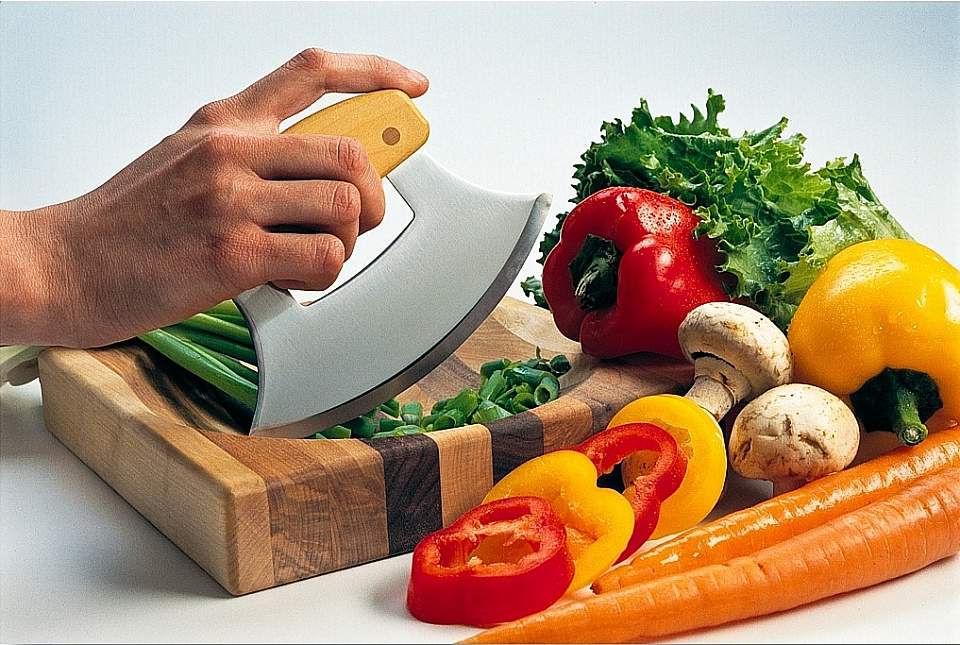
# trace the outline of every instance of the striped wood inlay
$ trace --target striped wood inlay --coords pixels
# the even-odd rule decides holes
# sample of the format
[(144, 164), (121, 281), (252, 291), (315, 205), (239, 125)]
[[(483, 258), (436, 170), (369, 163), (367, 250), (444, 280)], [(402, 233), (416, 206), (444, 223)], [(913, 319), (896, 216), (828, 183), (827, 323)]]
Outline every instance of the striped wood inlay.
[(442, 527), (439, 450), (435, 442), (425, 435), (410, 436), (381, 439), (363, 442), (379, 453), (382, 463), (390, 554), (404, 553), (411, 550), (423, 536)]
[(153, 523), (234, 594), (245, 593), (410, 550), (423, 535), (449, 523), (480, 502), (495, 480), (530, 458), (575, 444), (603, 427), (618, 408), (639, 395), (676, 390), (691, 380), (689, 366), (644, 357), (635, 362), (601, 362), (578, 353), (578, 346), (558, 335), (549, 313), (508, 297), (452, 357), (398, 399), (421, 401), (425, 406), (479, 384), (479, 365), (496, 357), (527, 358), (540, 346), (546, 357), (565, 352), (575, 368), (561, 380), (563, 396), (554, 402), (509, 419), (424, 435), (371, 441), (276, 439), (244, 436), (238, 416), (215, 391), (165, 359), (133, 342), (95, 351), (50, 349), (40, 359), (47, 427)]
[(358, 440), (328, 441), (239, 437), (217, 433), (204, 433), (208, 438), (262, 477), (266, 483), (270, 512), (270, 529), (276, 583), (281, 584), (327, 571), (384, 557), (390, 553), (383, 464), (377, 451)]

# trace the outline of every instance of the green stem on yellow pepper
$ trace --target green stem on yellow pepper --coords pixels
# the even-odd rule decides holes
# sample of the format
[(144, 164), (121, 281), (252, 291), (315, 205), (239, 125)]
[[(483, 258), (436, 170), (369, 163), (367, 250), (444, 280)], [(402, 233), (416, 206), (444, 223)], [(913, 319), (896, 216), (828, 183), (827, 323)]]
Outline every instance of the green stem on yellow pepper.
[(896, 404), (890, 411), (890, 418), (892, 429), (904, 445), (912, 446), (918, 444), (926, 438), (928, 432), (926, 427), (920, 418), (918, 408), (918, 399), (916, 393), (906, 387), (898, 387), (895, 393)]

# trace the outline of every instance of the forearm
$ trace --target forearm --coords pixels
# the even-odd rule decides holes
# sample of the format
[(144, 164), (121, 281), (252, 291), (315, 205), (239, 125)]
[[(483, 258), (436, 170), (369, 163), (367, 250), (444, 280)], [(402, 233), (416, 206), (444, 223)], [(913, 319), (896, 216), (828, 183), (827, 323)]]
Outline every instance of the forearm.
[(64, 296), (71, 291), (66, 283), (67, 247), (62, 233), (67, 203), (29, 211), (0, 211), (0, 345), (26, 344), (35, 345), (71, 345), (75, 335), (74, 322), (69, 313), (70, 299)]

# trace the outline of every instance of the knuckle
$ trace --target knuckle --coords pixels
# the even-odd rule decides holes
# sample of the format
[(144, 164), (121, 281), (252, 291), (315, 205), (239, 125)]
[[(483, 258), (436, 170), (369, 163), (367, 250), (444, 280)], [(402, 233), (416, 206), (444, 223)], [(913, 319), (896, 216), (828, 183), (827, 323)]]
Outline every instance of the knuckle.
[(361, 197), (359, 191), (354, 185), (344, 182), (337, 182), (334, 187), (331, 199), (331, 205), (334, 216), (338, 223), (345, 223), (358, 219), (360, 215), (361, 205)]
[(318, 48), (309, 48), (302, 51), (292, 58), (286, 65), (290, 68), (298, 71), (303, 70), (314, 72), (320, 72), (325, 69), (329, 59), (329, 55), (325, 50)]
[(380, 55), (374, 55), (371, 59), (370, 64), (373, 72), (380, 77), (385, 76), (392, 70), (392, 62), (388, 59)]
[(210, 210), (220, 214), (234, 214), (240, 205), (240, 189), (236, 182), (224, 173), (217, 173), (211, 177), (204, 195), (204, 205)]
[(382, 202), (376, 209), (370, 212), (364, 223), (365, 225), (365, 231), (379, 226), (381, 224), (385, 216), (385, 206)]
[(196, 124), (215, 124), (223, 122), (228, 119), (230, 113), (225, 100), (217, 100), (202, 106), (191, 117), (190, 122)]
[(366, 153), (359, 141), (349, 137), (338, 137), (336, 147), (336, 154), (337, 164), (352, 176), (358, 177), (364, 174), (369, 163), (367, 159)]
[(319, 235), (314, 238), (312, 265), (316, 272), (312, 279), (319, 288), (327, 288), (334, 282), (342, 269), (345, 258), (344, 247), (338, 239), (329, 235)]
[(208, 244), (208, 254), (211, 265), (226, 283), (236, 289), (248, 289), (259, 282), (256, 270), (258, 265), (256, 261), (261, 250), (257, 246), (254, 236), (250, 235), (240, 227), (234, 226), (222, 226), (214, 231), (210, 237)]

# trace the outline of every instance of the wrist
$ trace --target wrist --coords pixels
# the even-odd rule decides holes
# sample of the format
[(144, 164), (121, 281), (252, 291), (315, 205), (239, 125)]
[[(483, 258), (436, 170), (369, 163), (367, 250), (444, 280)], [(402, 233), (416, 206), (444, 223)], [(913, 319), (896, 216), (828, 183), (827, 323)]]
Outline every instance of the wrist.
[(70, 307), (70, 287), (67, 283), (69, 250), (65, 233), (65, 224), (73, 207), (72, 201), (29, 211), (5, 211), (0, 214), (0, 236), (4, 240), (0, 252), (0, 273), (3, 277), (0, 292), (0, 344), (72, 345), (75, 333)]

